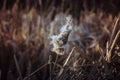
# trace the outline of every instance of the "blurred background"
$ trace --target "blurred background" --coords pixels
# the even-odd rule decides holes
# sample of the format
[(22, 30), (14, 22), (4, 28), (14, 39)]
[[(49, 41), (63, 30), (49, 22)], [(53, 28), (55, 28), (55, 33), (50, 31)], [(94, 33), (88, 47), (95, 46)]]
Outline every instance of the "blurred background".
[[(114, 34), (112, 32), (116, 21), (120, 16), (120, 0), (0, 0), (0, 76), (1, 80), (119, 80), (120, 78), (120, 57), (119, 59), (120, 53), (120, 37), (119, 35), (113, 48), (111, 53), (115, 53), (111, 59), (111, 63), (109, 63), (105, 60), (106, 50), (107, 43), (109, 43), (109, 48), (111, 40), (112, 40), (120, 29), (120, 21), (118, 21), (115, 29)], [(60, 29), (65, 23), (65, 17), (70, 15), (73, 19), (72, 26), (73, 26), (73, 30), (69, 37), (66, 47), (64, 56), (59, 56), (56, 63), (55, 60), (57, 55), (51, 51), (50, 36), (58, 34)], [(53, 69), (54, 63), (62, 67), (69, 54), (73, 47), (77, 47), (73, 53), (68, 63), (59, 79), (57, 77), (60, 71), (60, 67), (56, 66), (54, 70)], [(53, 63), (47, 64), (49, 60), (50, 55)]]

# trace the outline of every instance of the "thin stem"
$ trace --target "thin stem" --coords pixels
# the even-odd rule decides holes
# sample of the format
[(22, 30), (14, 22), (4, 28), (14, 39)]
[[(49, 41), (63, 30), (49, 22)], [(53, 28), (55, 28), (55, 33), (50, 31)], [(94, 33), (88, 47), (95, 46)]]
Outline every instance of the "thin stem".
[(14, 59), (16, 66), (20, 79), (21, 80), (22, 80), (22, 76), (19, 65), (15, 54), (14, 55)]
[(71, 51), (65, 62), (63, 66), (63, 69), (62, 67), (57, 77), (58, 79), (63, 72), (64, 70), (64, 68), (67, 64), (75, 48), (75, 46)]
[(119, 30), (115, 37), (111, 46), (109, 52), (108, 52), (106, 57), (107, 57), (108, 62), (110, 62), (111, 56), (111, 51), (112, 51), (115, 44), (119, 36), (120, 32), (120, 30)]
[(58, 53), (55, 60), (55, 64), (54, 64), (52, 72), (54, 72), (55, 66), (57, 62), (59, 54), (58, 56)]
[(49, 64), (50, 76), (50, 80), (52, 80), (52, 74), (51, 65), (51, 61)]
[(43, 68), (49, 64), (47, 63), (45, 64), (44, 65), (40, 67), (29, 75), (22, 80), (27, 80), (28, 78), (32, 76)]
[(75, 46), (71, 51), (64, 64), (63, 66), (64, 68), (67, 64), (75, 48)]

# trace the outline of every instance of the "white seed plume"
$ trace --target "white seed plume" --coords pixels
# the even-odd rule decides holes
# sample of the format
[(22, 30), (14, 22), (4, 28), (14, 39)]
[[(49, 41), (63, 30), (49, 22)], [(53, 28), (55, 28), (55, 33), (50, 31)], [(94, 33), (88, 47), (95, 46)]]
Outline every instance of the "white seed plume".
[(66, 44), (68, 40), (69, 35), (72, 30), (72, 28), (71, 24), (72, 20), (71, 16), (67, 16), (69, 17), (66, 17), (66, 24), (64, 25), (63, 26), (60, 30), (60, 33), (57, 35), (55, 35), (51, 36), (52, 42), (51, 40), (51, 44), (53, 45), (52, 51), (56, 53), (56, 54), (63, 55), (64, 55), (64, 47)]

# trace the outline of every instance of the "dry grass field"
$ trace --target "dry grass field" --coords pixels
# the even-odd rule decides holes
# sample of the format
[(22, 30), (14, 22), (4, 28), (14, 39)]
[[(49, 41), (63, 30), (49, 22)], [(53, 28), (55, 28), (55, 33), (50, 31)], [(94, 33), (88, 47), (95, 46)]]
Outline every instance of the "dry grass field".
[(0, 0), (0, 80), (120, 80), (120, 0)]

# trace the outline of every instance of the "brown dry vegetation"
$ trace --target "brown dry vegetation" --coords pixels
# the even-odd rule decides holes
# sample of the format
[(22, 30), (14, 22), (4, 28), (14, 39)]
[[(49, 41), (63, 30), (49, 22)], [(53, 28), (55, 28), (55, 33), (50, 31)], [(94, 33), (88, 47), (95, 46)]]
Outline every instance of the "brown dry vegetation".
[[(119, 80), (120, 78), (120, 19), (119, 21), (120, 13), (120, 1), (118, 0), (90, 0), (78, 1), (80, 0), (71, 1), (73, 0), (52, 0), (54, 1), (48, 0), (12, 0), (14, 1), (6, 0), (1, 0), (0, 7), (0, 76), (1, 80)], [(59, 34), (59, 30), (65, 23), (65, 17), (69, 15), (73, 17), (72, 27), (73, 25), (73, 30), (70, 34), (65, 49), (65, 54), (60, 56), (55, 53), (51, 51), (52, 46), (50, 43), (51, 39), (50, 38), (51, 35)]]

